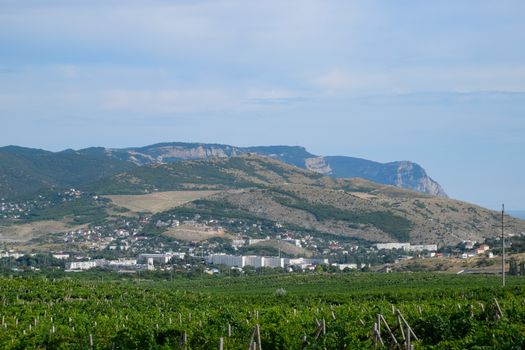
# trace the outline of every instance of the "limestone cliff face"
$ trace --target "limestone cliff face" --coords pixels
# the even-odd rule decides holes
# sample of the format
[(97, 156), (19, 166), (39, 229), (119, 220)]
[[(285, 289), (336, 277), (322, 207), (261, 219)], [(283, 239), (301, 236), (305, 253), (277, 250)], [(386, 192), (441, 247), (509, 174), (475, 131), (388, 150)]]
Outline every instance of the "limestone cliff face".
[(383, 184), (391, 185), (437, 196), (446, 197), (445, 192), (438, 183), (428, 176), (424, 169), (416, 163), (405, 161), (386, 163), (381, 163), (359, 158), (340, 156), (317, 156), (308, 152), (304, 147), (296, 146), (274, 146), (240, 147), (219, 144), (187, 143), (175, 142), (177, 143), (163, 143), (139, 148), (117, 149), (106, 150), (106, 154), (119, 159), (133, 162), (138, 165), (143, 165), (153, 163), (170, 163), (183, 160), (189, 160), (232, 157), (247, 153), (253, 153), (273, 158), (292, 165), (337, 178), (348, 178), (357, 177)]
[(170, 159), (182, 159), (186, 160), (193, 159), (207, 159), (217, 157), (225, 157), (236, 156), (238, 153), (234, 151), (229, 153), (228, 150), (216, 147), (208, 147), (201, 145), (193, 148), (187, 148), (172, 146), (166, 146), (158, 148), (160, 153), (157, 157), (157, 162), (164, 162), (165, 158), (169, 162)]
[(338, 178), (350, 178), (357, 177), (367, 179), (378, 183), (396, 186), (436, 196), (446, 197), (446, 193), (438, 183), (428, 176), (425, 170), (419, 165), (413, 162), (405, 161), (386, 163), (380, 163), (358, 158), (337, 156), (338, 157), (319, 157), (309, 158), (305, 160), (305, 167), (310, 170)]
[(312, 158), (307, 158), (305, 161), (305, 167), (309, 170), (326, 175), (331, 175), (332, 171), (332, 170), (329, 164), (327, 164), (324, 157), (316, 157)]
[(427, 175), (425, 170), (417, 164), (406, 161), (396, 162), (398, 164), (395, 181), (395, 186), (414, 190), (420, 192), (442, 197), (446, 197), (447, 196), (445, 192), (439, 184)]
[(226, 145), (204, 144), (182, 143), (167, 143), (163, 144), (158, 144), (139, 148), (117, 149), (111, 149), (106, 151), (112, 156), (124, 160), (130, 161), (138, 165), (144, 165), (154, 163), (169, 163), (177, 161), (188, 160), (207, 159), (219, 157), (230, 157), (237, 156), (243, 153), (238, 148)]

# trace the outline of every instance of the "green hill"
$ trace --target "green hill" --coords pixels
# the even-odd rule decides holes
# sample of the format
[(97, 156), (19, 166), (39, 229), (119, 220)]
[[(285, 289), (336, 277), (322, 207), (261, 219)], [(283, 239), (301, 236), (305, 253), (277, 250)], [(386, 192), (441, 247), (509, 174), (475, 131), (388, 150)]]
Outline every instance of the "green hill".
[[(336, 178), (344, 178), (359, 177), (383, 184), (391, 185), (433, 195), (446, 196), (440, 185), (429, 177), (421, 166), (409, 161), (385, 163), (374, 162), (369, 160), (350, 157), (323, 157), (312, 154), (303, 147), (297, 146), (270, 146), (240, 147), (218, 144), (172, 142), (174, 143), (162, 143), (141, 147), (114, 149), (95, 147), (78, 150), (70, 150), (56, 152), (12, 146), (0, 148), (0, 198), (11, 198), (34, 194), (37, 190), (65, 186), (74, 186), (94, 182), (105, 177), (124, 172), (137, 166), (170, 164), (190, 160), (211, 160), (217, 158), (234, 158), (244, 154), (258, 154), (301, 168)], [(152, 190), (146, 187), (142, 190)]]
[[(288, 165), (273, 159), (252, 154), (245, 154), (238, 157), (183, 162), (139, 167), (89, 185), (84, 189), (100, 194), (141, 194), (159, 191), (194, 190), (219, 190), (220, 192), (204, 200), (197, 200), (158, 215), (159, 221), (173, 215), (184, 219), (190, 219), (196, 215), (207, 220), (216, 220), (228, 227), (230, 220), (238, 220), (257, 225), (262, 222), (269, 228), (278, 223), (297, 233), (330, 236), (371, 241), (409, 241), (417, 243), (438, 243), (447, 244), (460, 242), (464, 240), (480, 240), (493, 235), (493, 229), (499, 224), (499, 216), (495, 212), (467, 203), (375, 183), (361, 179), (337, 179)], [(508, 223), (515, 232), (525, 232), (525, 222), (510, 217)], [(236, 231), (236, 227), (231, 225), (230, 230)]]
[(82, 187), (87, 190), (101, 194), (140, 194), (158, 191), (188, 190), (195, 189), (228, 189), (267, 186), (285, 183), (298, 183), (319, 186), (337, 186), (338, 180), (333, 179), (288, 165), (266, 157), (247, 154), (239, 157), (225, 158), (214, 158), (210, 160), (201, 160), (181, 162), (166, 164), (155, 164), (135, 168), (127, 172), (109, 177)]
[[(279, 225), (296, 236), (308, 235), (374, 242), (409, 241), (413, 243), (455, 244), (464, 240), (481, 240), (494, 235), (494, 228), (499, 226), (499, 214), (471, 204), (356, 178), (350, 179), (335, 178), (287, 164), (272, 158), (245, 152), (235, 157), (213, 157), (208, 160), (193, 160), (163, 164), (154, 163), (138, 167), (126, 161), (106, 156), (104, 149), (92, 149), (88, 152), (65, 151), (58, 153), (9, 147), (0, 150), (3, 179), (2, 194), (30, 195), (41, 188), (74, 186), (83, 191), (83, 197), (70, 201), (46, 204), (39, 210), (39, 204), (27, 204), (36, 206), (21, 222), (44, 220), (60, 220), (68, 216), (68, 222), (84, 223), (101, 222), (110, 217), (114, 219), (121, 214), (115, 204), (98, 202), (94, 195), (139, 195), (169, 191), (208, 190), (219, 191), (205, 199), (199, 199), (156, 215), (146, 233), (163, 233), (154, 223), (175, 217), (181, 220), (191, 220), (196, 217), (217, 222), (231, 233), (248, 232), (255, 235), (263, 235)], [(509, 217), (507, 223), (510, 232), (518, 234), (525, 231), (525, 221)], [(252, 230), (253, 227), (261, 227), (260, 231)]]
[(83, 155), (73, 151), (55, 152), (11, 146), (0, 148), (0, 198), (13, 198), (34, 195), (37, 191), (56, 187), (72, 187), (106, 177), (111, 175), (129, 170), (135, 167), (132, 163), (121, 161), (102, 155)]

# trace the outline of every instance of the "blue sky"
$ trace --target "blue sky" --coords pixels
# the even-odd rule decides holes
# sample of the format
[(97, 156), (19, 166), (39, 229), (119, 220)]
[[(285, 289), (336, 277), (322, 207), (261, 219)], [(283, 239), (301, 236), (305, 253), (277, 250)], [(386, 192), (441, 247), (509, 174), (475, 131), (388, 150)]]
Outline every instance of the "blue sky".
[(0, 0), (0, 145), (12, 144), (55, 150), (100, 145), (110, 147), (138, 146), (164, 141), (191, 141), (227, 143), (241, 146), (279, 144), (302, 145), (315, 154), (356, 156), (380, 161), (411, 160), (420, 163), (453, 197), (497, 209), (503, 201), (511, 209), (525, 209), (525, 20), (525, 1), (308, 1), (221, 1), (131, 1)]

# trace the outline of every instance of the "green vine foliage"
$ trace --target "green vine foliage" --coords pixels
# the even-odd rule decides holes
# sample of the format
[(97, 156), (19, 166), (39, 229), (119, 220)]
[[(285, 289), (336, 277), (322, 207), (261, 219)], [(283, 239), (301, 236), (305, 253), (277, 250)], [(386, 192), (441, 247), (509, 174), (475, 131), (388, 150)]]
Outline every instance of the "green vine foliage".
[[(109, 279), (76, 276), (53, 279), (40, 275), (26, 275), (15, 277), (0, 277), (0, 348), (12, 349), (216, 349), (222, 336), (225, 349), (246, 349), (256, 324), (260, 326), (262, 349), (376, 349), (371, 333), (378, 314), (382, 314), (400, 341), (395, 310), (400, 311), (419, 338), (414, 344), (416, 349), (525, 349), (525, 284), (519, 276), (509, 277), (507, 289), (498, 288), (498, 277), (425, 274), (378, 274), (356, 273), (351, 274), (300, 274), (239, 277), (213, 277), (167, 281), (131, 278)], [(390, 345), (388, 334), (382, 333), (386, 350)], [(320, 332), (319, 324), (324, 321), (326, 333)], [(287, 293), (275, 293), (280, 287)], [(500, 315), (495, 300), (501, 309)]]

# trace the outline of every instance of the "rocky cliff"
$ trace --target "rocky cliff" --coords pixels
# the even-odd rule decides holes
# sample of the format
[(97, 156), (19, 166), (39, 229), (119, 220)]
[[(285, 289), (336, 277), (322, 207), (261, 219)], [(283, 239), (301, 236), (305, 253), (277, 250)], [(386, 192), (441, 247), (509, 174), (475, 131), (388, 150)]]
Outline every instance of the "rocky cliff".
[(423, 168), (417, 164), (409, 161), (386, 163), (380, 163), (364, 159), (349, 157), (317, 156), (298, 146), (273, 146), (241, 147), (219, 144), (191, 143), (175, 142), (177, 143), (161, 143), (143, 147), (124, 148), (120, 149), (96, 147), (79, 150), (70, 150), (55, 152), (18, 147), (0, 147), (0, 198), (15, 197), (26, 194), (30, 195), (43, 188), (73, 186), (89, 183), (130, 169), (134, 167), (152, 164), (167, 164), (187, 160), (200, 160), (235, 157), (244, 154), (252, 153), (272, 158), (294, 166), (337, 178), (362, 178), (382, 184), (391, 185), (437, 196), (446, 196), (440, 185), (428, 176)]
[(317, 156), (307, 151), (304, 147), (296, 146), (273, 146), (239, 147), (220, 144), (186, 143), (176, 142), (178, 143), (162, 143), (138, 148), (116, 149), (106, 149), (107, 154), (118, 159), (130, 161), (138, 165), (142, 165), (154, 163), (169, 163), (184, 160), (207, 159), (219, 157), (232, 157), (247, 153), (253, 153), (270, 157), (286, 163), (337, 178), (350, 178), (357, 177), (383, 184), (391, 185), (437, 196), (445, 197), (446, 193), (438, 183), (428, 176), (425, 170), (418, 164), (408, 161), (403, 161), (387, 163), (381, 163), (359, 158), (340, 156)]

